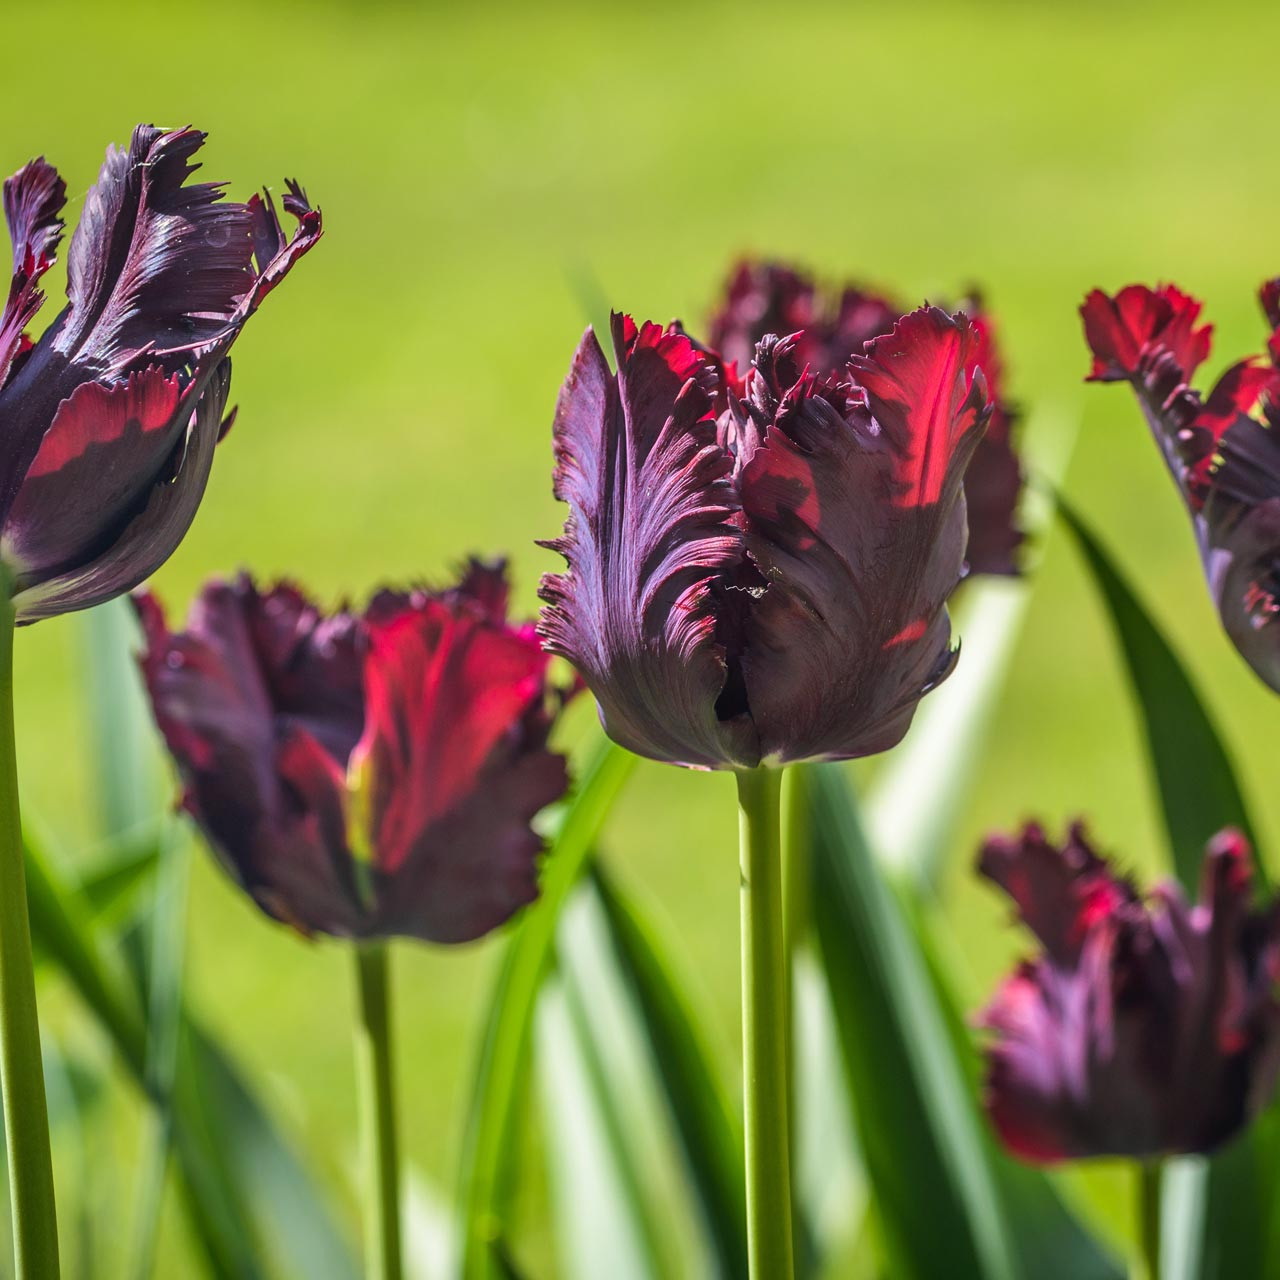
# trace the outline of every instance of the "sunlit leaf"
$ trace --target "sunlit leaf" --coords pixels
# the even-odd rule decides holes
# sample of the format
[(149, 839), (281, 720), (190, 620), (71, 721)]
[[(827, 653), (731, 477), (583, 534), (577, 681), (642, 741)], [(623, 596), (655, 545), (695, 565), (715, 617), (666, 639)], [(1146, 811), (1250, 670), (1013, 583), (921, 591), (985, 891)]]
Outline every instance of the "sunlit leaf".
[(463, 1247), (462, 1273), (466, 1280), (487, 1280), (495, 1274), (492, 1246), (506, 1236), (503, 1225), (504, 1194), (510, 1183), (514, 1150), (513, 1120), (516, 1100), (528, 1078), (533, 1014), (537, 993), (551, 962), (558, 916), (571, 888), (578, 880), (605, 819), (634, 764), (634, 757), (603, 740), (572, 798), (562, 812), (545, 864), (540, 899), (524, 912), (511, 934), (489, 1007), (469, 1109), (459, 1185)]
[(594, 869), (594, 882), (607, 920), (616, 956), (644, 1026), (656, 1070), (721, 1276), (734, 1277), (746, 1275), (744, 1174), (741, 1123), (717, 1068), (703, 1030), (705, 1019), (692, 1009), (689, 978), (675, 973), (674, 960), (640, 910), (598, 863)]

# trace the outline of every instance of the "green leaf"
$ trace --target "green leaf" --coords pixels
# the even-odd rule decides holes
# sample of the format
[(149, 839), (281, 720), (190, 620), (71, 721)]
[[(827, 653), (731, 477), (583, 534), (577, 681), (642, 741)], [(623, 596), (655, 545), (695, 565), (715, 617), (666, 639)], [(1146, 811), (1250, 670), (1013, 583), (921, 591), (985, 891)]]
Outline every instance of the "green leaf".
[[(310, 1280), (357, 1280), (359, 1269), (345, 1237), (324, 1202), (302, 1158), (286, 1140), (228, 1054), (209, 1033), (186, 1018), (177, 1074), (199, 1102), (187, 1104), (188, 1112), (199, 1106), (205, 1131), (214, 1134), (221, 1153), (250, 1210), (258, 1239), (270, 1260), (269, 1273), (281, 1277), (305, 1276)], [(175, 1120), (183, 1119), (181, 1092), (175, 1107)]]
[(1158, 790), (1161, 811), (1177, 876), (1190, 893), (1196, 893), (1205, 843), (1214, 832), (1227, 825), (1237, 826), (1252, 839), (1259, 877), (1266, 879), (1242, 791), (1225, 745), (1183, 665), (1102, 544), (1077, 512), (1060, 496), (1059, 509), (1080, 550), (1104, 604), (1127, 668)]
[(896, 1277), (928, 1278), (972, 1275), (991, 1280), (1010, 1280), (1016, 1273), (1014, 1254), (965, 1074), (955, 1057), (945, 1016), (936, 1002), (927, 968), (896, 899), (882, 879), (866, 845), (842, 775), (836, 766), (809, 766), (793, 781), (799, 801), (812, 805), (813, 917), (827, 975), (867, 1173), (873, 1190), (890, 1272)]
[(462, 1273), (466, 1280), (490, 1280), (494, 1275), (494, 1246), (503, 1236), (503, 1197), (509, 1185), (515, 1150), (513, 1127), (516, 1100), (528, 1078), (532, 1022), (537, 993), (551, 962), (558, 916), (571, 888), (578, 881), (605, 819), (633, 767), (636, 758), (603, 740), (578, 788), (562, 812), (545, 864), (540, 899), (524, 912), (510, 937), (490, 1004), (468, 1113), (459, 1185), (463, 1247)]
[(145, 922), (148, 949), (146, 1075), (147, 1092), (153, 1098), (143, 1143), (134, 1237), (132, 1273), (137, 1280), (148, 1280), (155, 1270), (163, 1197), (173, 1137), (173, 1098), (183, 1006), (184, 941), (190, 854), (190, 833), (171, 820), (154, 885), (154, 898)]
[(545, 1124), (544, 1128), (560, 1257), (558, 1271), (570, 1280), (593, 1280), (604, 1275), (621, 1280), (654, 1280), (671, 1273), (663, 1268), (657, 1228), (635, 1161), (635, 1149), (630, 1143), (582, 1004), (569, 985), (553, 974), (546, 977), (539, 990), (536, 1020), (536, 1059)]
[(139, 647), (139, 629), (129, 600), (120, 598), (76, 615), (80, 630), (93, 778), (97, 804), (99, 829), (105, 839), (154, 828), (165, 807), (162, 791), (163, 770), (156, 734), (134, 654)]
[[(270, 1241), (282, 1275), (297, 1274), (296, 1259), (307, 1260), (306, 1276), (353, 1280), (357, 1273), (351, 1254), (308, 1173), (222, 1049), (184, 1011), (173, 1079), (173, 1136), (193, 1227), (214, 1276), (249, 1280), (269, 1274), (258, 1245)], [(148, 1072), (147, 1026), (142, 1014), (143, 996), (133, 975), (117, 959), (123, 947), (116, 938), (109, 947), (93, 925), (89, 905), (63, 875), (38, 842), (27, 835), (27, 880), (32, 932), (112, 1040), (140, 1089), (155, 1101)]]
[(690, 999), (691, 982), (676, 973), (670, 953), (639, 909), (597, 862), (593, 867), (594, 884), (609, 927), (613, 950), (645, 1031), (652, 1059), (721, 1276), (746, 1276), (744, 1174), (741, 1124), (703, 1033), (706, 1019), (693, 1009)]

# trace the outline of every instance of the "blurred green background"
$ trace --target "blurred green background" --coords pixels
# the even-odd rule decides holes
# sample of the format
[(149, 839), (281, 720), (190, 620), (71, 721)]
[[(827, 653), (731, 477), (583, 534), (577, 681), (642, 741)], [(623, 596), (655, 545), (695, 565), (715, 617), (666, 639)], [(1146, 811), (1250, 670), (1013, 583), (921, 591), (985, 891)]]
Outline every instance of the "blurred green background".
[[(330, 601), (391, 579), (440, 578), (468, 551), (510, 553), (522, 607), (532, 611), (537, 575), (559, 563), (531, 540), (556, 533), (562, 516), (551, 497), (549, 425), (555, 394), (585, 319), (576, 281), (593, 274), (611, 304), (645, 317), (701, 322), (733, 257), (746, 250), (795, 258), (827, 276), (867, 278), (911, 300), (980, 283), (1001, 326), (1014, 395), (1028, 411), (1083, 423), (1067, 488), (1103, 533), (1186, 657), (1236, 749), (1274, 865), (1280, 866), (1279, 709), (1222, 638), (1202, 583), (1185, 517), (1127, 393), (1081, 386), (1087, 362), (1075, 308), (1087, 288), (1172, 278), (1203, 299), (1218, 330), (1211, 370), (1262, 344), (1256, 284), (1280, 270), (1280, 171), (1273, 162), (1274, 82), (1262, 54), (1280, 41), (1280, 8), (1258, 4), (878, 4), (419, 7), (328, 3), (257, 5), (227, 1), (193, 9), (62, 4), (41, 15), (39, 40), (15, 25), (0, 96), (8, 120), (0, 162), (5, 173), (43, 151), (68, 178), (73, 220), (109, 141), (125, 142), (134, 122), (193, 123), (210, 132), (204, 176), (228, 179), (234, 196), (296, 174), (325, 213), (326, 237), (237, 343), (233, 398), (242, 408), (193, 531), (154, 585), (178, 614), (205, 576), (244, 567), (294, 576)], [(977, 1004), (1022, 940), (969, 870), (979, 834), (1030, 816), (1090, 815), (1103, 843), (1144, 873), (1158, 868), (1158, 829), (1129, 697), (1096, 604), (1069, 547), (1048, 539), (1031, 610), (964, 826), (954, 834), (948, 904), (972, 970), (962, 978)], [(194, 1002), (237, 1052), (356, 1222), (347, 955), (269, 925), (202, 856), (193, 885), (188, 967)], [(737, 874), (729, 780), (643, 765), (608, 831), (609, 858), (667, 917), (705, 985), (726, 1061), (737, 1055)], [(493, 943), (448, 952), (403, 945), (397, 956), (407, 1156), (442, 1186), (452, 1182), (482, 1003), (497, 952)], [(71, 851), (83, 848), (95, 826), (81, 673), (82, 620), (42, 623), (19, 637), (18, 727), (25, 798)], [(123, 1186), (137, 1157), (126, 1131), (105, 1158)], [(181, 1216), (169, 1198), (165, 1256), (178, 1257)], [(584, 706), (567, 733), (580, 736), (591, 716)]]

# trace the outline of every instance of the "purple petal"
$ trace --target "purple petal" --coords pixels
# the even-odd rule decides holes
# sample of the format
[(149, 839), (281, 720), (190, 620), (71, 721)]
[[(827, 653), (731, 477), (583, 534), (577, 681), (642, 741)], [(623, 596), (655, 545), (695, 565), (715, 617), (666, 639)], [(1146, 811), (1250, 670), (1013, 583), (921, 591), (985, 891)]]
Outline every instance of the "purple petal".
[(0, 388), (4, 385), (26, 339), (24, 331), (43, 303), (43, 295), (36, 286), (52, 263), (63, 232), (63, 222), (60, 214), (66, 198), (66, 185), (53, 167), (38, 157), (4, 182), (3, 193), (4, 212), (12, 243), (13, 263), (10, 289), (0, 321)]
[(549, 649), (572, 660), (596, 696), (606, 728), (615, 740), (641, 755), (697, 766), (753, 765), (759, 760), (753, 728), (743, 715), (721, 720), (716, 709), (727, 675), (723, 643), (717, 635), (716, 586), (742, 562), (742, 533), (733, 523), (738, 506), (730, 455), (718, 444), (711, 409), (720, 390), (715, 370), (683, 334), (648, 324), (638, 331), (628, 317), (614, 316), (613, 332), (618, 372), (612, 375), (592, 331), (584, 336), (559, 399), (555, 416), (556, 495), (571, 507), (563, 537), (545, 545), (564, 554), (569, 572), (544, 577), (540, 593), (546, 604), (539, 626)]

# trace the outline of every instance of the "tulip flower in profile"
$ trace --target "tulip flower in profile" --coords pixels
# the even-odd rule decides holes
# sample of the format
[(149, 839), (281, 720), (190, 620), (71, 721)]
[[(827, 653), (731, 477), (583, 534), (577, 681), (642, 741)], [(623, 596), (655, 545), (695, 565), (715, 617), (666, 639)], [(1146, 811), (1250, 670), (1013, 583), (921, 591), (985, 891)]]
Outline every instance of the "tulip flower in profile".
[(567, 790), (566, 762), (547, 748), (548, 735), (568, 691), (555, 686), (533, 628), (508, 622), (505, 567), (473, 562), (458, 585), (445, 591), (380, 591), (362, 614), (342, 609), (326, 615), (292, 585), (261, 589), (247, 577), (205, 586), (183, 632), (171, 633), (154, 596), (136, 597), (146, 642), (141, 664), (156, 718), (185, 786), (185, 805), (227, 870), (264, 912), (306, 934), (323, 933), (354, 940), (359, 1000), (357, 1039), (371, 1167), (366, 1274), (395, 1280), (401, 1273), (399, 1170), (389, 1019), (387, 939), (398, 934), (441, 943), (465, 943), (495, 928), (535, 897), (541, 840), (530, 823)]
[(42, 157), (31, 161), (3, 183), (3, 208), (13, 247), (11, 283), (0, 316), (0, 697), (0, 943), (5, 959), (0, 995), (0, 1036), (14, 1231), (15, 1275), (55, 1280), (59, 1271), (55, 1207), (30, 949), (12, 732), (12, 642), (14, 626), (108, 601), (132, 589), (168, 558), (188, 530), (203, 495), (215, 446), (229, 428), (230, 347), (250, 316), (321, 234), (321, 218), (293, 182), (283, 205), (300, 223), (287, 243), (269, 195), (242, 204), (222, 200), (222, 185), (188, 182), (205, 135), (190, 128), (166, 131), (140, 124), (127, 150), (109, 149), (97, 183), (89, 189), (67, 255), (67, 304), (38, 337), (30, 329), (44, 300), (40, 281), (53, 264), (63, 233), (64, 181)]
[(541, 631), (550, 650), (571, 660), (595, 695), (606, 731), (616, 742), (645, 757), (698, 768), (735, 770), (741, 804), (744, 1024), (747, 1088), (748, 1255), (754, 1278), (792, 1275), (778, 811), (779, 767), (791, 761), (842, 759), (887, 750), (904, 736), (917, 704), (955, 665), (945, 604), (962, 572), (966, 535), (962, 479), (991, 410), (976, 359), (982, 335), (966, 317), (922, 307), (835, 370), (820, 374), (800, 361), (804, 334), (764, 337), (744, 378), (679, 330), (612, 317), (615, 373), (589, 329), (573, 361), (555, 413), (556, 494), (570, 506), (563, 536), (548, 545), (565, 555), (568, 572), (543, 578)]
[(1127, 381), (1132, 387), (1157, 443), (1189, 509), (1211, 595), (1230, 640), (1259, 677), (1280, 693), (1280, 280), (1264, 284), (1260, 297), (1272, 332), (1267, 356), (1249, 357), (1228, 369), (1205, 398), (1189, 385), (1198, 367), (1209, 355), (1211, 326), (1198, 324), (1201, 304), (1171, 285), (1154, 289), (1132, 284), (1112, 297), (1095, 290), (1081, 307), (1085, 335), (1094, 357), (1089, 381)]
[(261, 589), (247, 577), (205, 585), (183, 632), (171, 633), (153, 595), (136, 597), (146, 640), (142, 668), (156, 719), (185, 785), (184, 803), (226, 868), (266, 913), (302, 931), (362, 939), (404, 935), (446, 944), (476, 939), (535, 897), (540, 839), (529, 826), (536, 813), (563, 795), (567, 784), (564, 760), (546, 746), (562, 695), (548, 678), (549, 661), (531, 629), (506, 620), (507, 590), (502, 566), (473, 564), (459, 586), (443, 592), (380, 592), (363, 613), (323, 613), (291, 584)]
[(249, 317), (321, 234), (321, 218), (293, 182), (283, 206), (300, 221), (296, 235), (287, 243), (269, 195), (245, 203), (225, 201), (220, 184), (188, 182), (205, 135), (191, 128), (169, 131), (139, 125), (127, 150), (110, 149), (96, 185), (89, 192), (68, 253), (68, 304), (35, 342), (26, 331), (44, 300), (39, 285), (61, 240), (65, 183), (43, 158), (31, 162), (4, 183), (4, 209), (13, 243), (13, 278), (0, 326), (0, 559), (10, 579), (19, 623), (94, 605), (130, 590), (163, 563), (185, 535), (203, 495), (215, 446), (228, 429), (229, 349)]
[[(848, 284), (833, 292), (824, 292), (811, 276), (779, 262), (743, 260), (733, 270), (709, 326), (709, 344), (727, 362), (746, 370), (754, 356), (756, 346), (766, 335), (796, 335), (795, 359), (817, 374), (837, 372), (872, 339), (890, 333), (905, 309), (900, 303), (862, 285)], [(1004, 370), (991, 316), (976, 297), (962, 305), (980, 335), (971, 363), (983, 371), (993, 406), (990, 420), (965, 473), (964, 484), (969, 534), (966, 556), (967, 574), (1009, 576), (1019, 574), (1019, 551), (1024, 537), (1016, 522), (1023, 477), (1015, 445), (1017, 416), (1003, 392)]]
[(1211, 1152), (1237, 1134), (1270, 1098), (1280, 1067), (1280, 1005), (1274, 987), (1280, 975), (1280, 915), (1274, 902), (1262, 910), (1250, 905), (1252, 879), (1248, 844), (1230, 829), (1214, 837), (1207, 850), (1199, 903), (1189, 905), (1177, 885), (1160, 884), (1146, 900), (1097, 855), (1078, 823), (1058, 847), (1033, 823), (1016, 836), (987, 840), (979, 870), (1012, 897), (1019, 915), (1043, 949), (1005, 981), (979, 1021), (993, 1035), (987, 1049), (986, 1107), (1001, 1138), (1013, 1153), (1037, 1164), (1109, 1154), (1147, 1160), (1174, 1153)]

